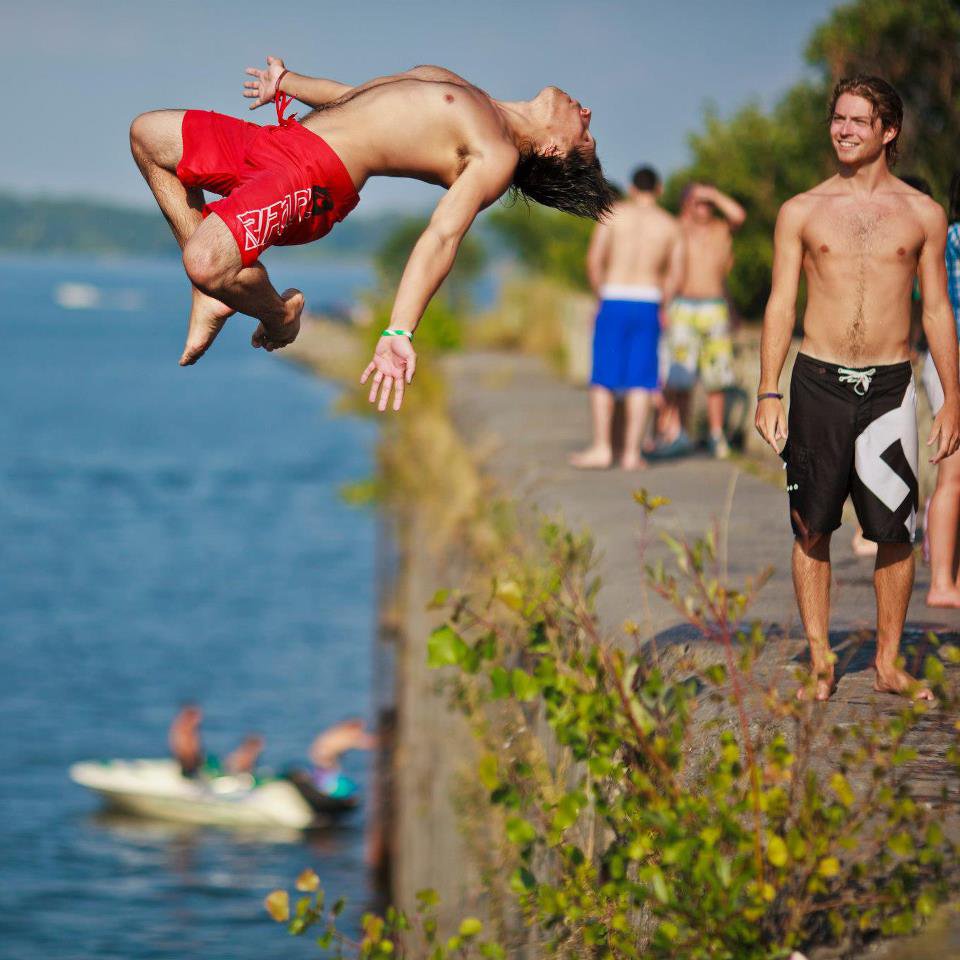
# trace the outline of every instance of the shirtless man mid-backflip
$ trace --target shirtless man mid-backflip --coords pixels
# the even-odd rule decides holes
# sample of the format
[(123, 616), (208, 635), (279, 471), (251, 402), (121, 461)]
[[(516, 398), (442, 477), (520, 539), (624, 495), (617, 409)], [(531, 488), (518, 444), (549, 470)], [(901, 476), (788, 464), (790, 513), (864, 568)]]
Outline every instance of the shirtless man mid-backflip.
[[(361, 381), (373, 375), (370, 397), (384, 411), (392, 389), (394, 409), (398, 409), (417, 362), (410, 340), (426, 306), (452, 266), (460, 241), (478, 213), (512, 188), (541, 203), (597, 220), (615, 197), (601, 170), (590, 130), (591, 111), (555, 87), (546, 87), (532, 101), (498, 101), (449, 70), (427, 65), (355, 86), (290, 73), (279, 59), (267, 58), (267, 70), (250, 69), (245, 92), (255, 107), (277, 99), (279, 125), (264, 127), (208, 111), (160, 110), (138, 115), (130, 128), (133, 155), (182, 248), (184, 266), (194, 288), (188, 336), (180, 364), (192, 364), (207, 350), (229, 316), (237, 310), (259, 319), (252, 346), (273, 350), (291, 343), (298, 334), (304, 299), (297, 289), (278, 294), (258, 258), (268, 246), (305, 243), (321, 237), (357, 205), (359, 191), (372, 175), (411, 177), (448, 188), (409, 257), (395, 300), (389, 327), (380, 340)], [(299, 121), (281, 115), (290, 96), (316, 108)], [(203, 188), (225, 197), (205, 206)]]
[[(928, 438), (934, 464), (957, 451), (960, 410), (957, 337), (947, 293), (944, 252), (948, 224), (938, 203), (894, 177), (888, 167), (895, 160), (903, 107), (897, 92), (881, 78), (861, 76), (839, 82), (831, 102), (830, 136), (840, 166), (837, 175), (782, 205), (776, 225), (772, 290), (764, 318), (756, 428), (775, 450), (782, 439), (794, 535), (793, 576), (800, 613), (810, 648), (817, 700), (828, 700), (834, 685), (833, 656), (829, 647), (830, 537), (840, 525), (844, 501), (851, 494), (865, 538), (879, 543), (874, 578), (877, 606), (876, 690), (932, 699), (932, 694), (900, 668), (897, 655), (914, 578), (913, 542), (918, 502), (918, 444), (914, 385), (908, 356), (913, 278), (919, 274), (923, 295), (923, 327), (946, 396)], [(789, 434), (778, 383), (793, 332), (800, 270), (805, 272), (808, 295), (801, 348), (791, 378)]]

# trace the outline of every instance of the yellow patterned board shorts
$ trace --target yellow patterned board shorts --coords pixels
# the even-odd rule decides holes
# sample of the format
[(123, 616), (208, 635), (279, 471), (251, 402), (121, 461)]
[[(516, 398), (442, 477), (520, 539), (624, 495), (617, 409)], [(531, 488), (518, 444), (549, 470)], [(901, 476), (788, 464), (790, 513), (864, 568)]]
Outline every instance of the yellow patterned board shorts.
[(662, 379), (666, 388), (684, 391), (692, 390), (699, 376), (705, 390), (709, 392), (719, 391), (734, 385), (733, 354), (728, 304), (723, 299), (712, 299), (675, 298), (669, 307), (669, 326), (663, 338)]

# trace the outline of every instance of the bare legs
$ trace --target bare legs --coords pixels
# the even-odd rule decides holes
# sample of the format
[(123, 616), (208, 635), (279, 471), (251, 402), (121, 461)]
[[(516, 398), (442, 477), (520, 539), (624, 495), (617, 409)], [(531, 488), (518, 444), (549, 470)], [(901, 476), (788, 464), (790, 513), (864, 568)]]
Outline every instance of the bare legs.
[(651, 404), (651, 396), (649, 391), (641, 389), (634, 389), (627, 392), (625, 401), (626, 411), (626, 419), (624, 437), (624, 446), (621, 465), (626, 470), (636, 470), (645, 469), (647, 465), (641, 454), (641, 445)]
[[(899, 645), (914, 579), (914, 557), (912, 544), (880, 543), (873, 577), (877, 602), (877, 645), (875, 690), (883, 692), (906, 694), (919, 682), (897, 666)], [(932, 693), (924, 687), (913, 695), (918, 699), (933, 700)]]
[(588, 448), (570, 457), (570, 464), (581, 469), (608, 469), (612, 464), (613, 456), (611, 432), (615, 400), (612, 392), (603, 387), (591, 385), (589, 395), (592, 429), (592, 443)]
[[(829, 698), (834, 686), (834, 658), (829, 645), (829, 617), (831, 574), (830, 557), (830, 534), (795, 539), (792, 557), (792, 574), (800, 615), (810, 648), (812, 670), (816, 678), (814, 695), (817, 700), (825, 701)], [(803, 697), (804, 691), (802, 687), (798, 692), (798, 697)]]
[(931, 581), (926, 600), (927, 606), (940, 607), (960, 607), (960, 578), (957, 573), (956, 555), (958, 527), (960, 523), (960, 456), (954, 455), (942, 461), (939, 466), (936, 487), (930, 501), (927, 520), (930, 557)]
[(725, 396), (723, 391), (707, 392), (706, 399), (706, 408), (709, 432), (711, 436), (715, 438), (723, 435), (724, 417)]
[[(615, 400), (612, 391), (595, 385), (590, 387), (590, 404), (593, 436), (591, 446), (569, 458), (571, 465), (581, 469), (607, 469), (613, 464), (613, 451), (611, 434)], [(646, 468), (646, 463), (640, 453), (640, 445), (650, 405), (650, 392), (642, 389), (627, 390), (625, 402), (626, 416), (622, 465), (625, 470), (636, 470)]]
[[(669, 389), (664, 391), (663, 401), (657, 416), (657, 429), (660, 446), (668, 446), (679, 438), (689, 419), (692, 391)], [(725, 397), (724, 391), (712, 391), (706, 393), (706, 411), (709, 434), (714, 455), (721, 458), (729, 457), (729, 450), (723, 430), (724, 425)]]
[[(909, 695), (918, 682), (898, 666), (899, 647), (915, 573), (912, 544), (879, 543), (874, 579), (877, 608), (877, 645), (875, 690)], [(830, 534), (815, 535), (798, 539), (794, 542), (792, 569), (799, 610), (810, 649), (812, 669), (816, 679), (814, 695), (817, 700), (828, 700), (834, 686), (834, 657), (829, 648), (830, 562)], [(918, 699), (933, 700), (931, 692), (922, 685), (913, 695)], [(801, 687), (797, 695), (801, 699), (806, 691)]]
[(231, 232), (219, 218), (202, 219), (203, 194), (200, 188), (184, 188), (175, 174), (183, 152), (181, 129), (184, 111), (164, 110), (142, 114), (133, 121), (130, 133), (132, 153), (184, 254), (184, 266), (193, 285), (192, 305), (186, 345), (180, 361), (181, 365), (193, 364), (208, 349), (227, 319), (238, 309), (262, 321), (251, 342), (270, 350), (293, 341), (298, 331), (303, 298), (299, 291), (286, 291), (282, 297), (274, 290), (264, 269), (258, 262), (244, 269)]

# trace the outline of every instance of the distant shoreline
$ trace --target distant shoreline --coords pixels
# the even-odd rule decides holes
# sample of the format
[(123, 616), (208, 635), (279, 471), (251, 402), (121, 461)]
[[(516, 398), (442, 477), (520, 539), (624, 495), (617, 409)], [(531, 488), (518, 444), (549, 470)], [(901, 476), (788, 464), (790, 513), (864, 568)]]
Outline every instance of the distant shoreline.
[[(180, 255), (160, 210), (75, 198), (52, 198), (23, 196), (0, 189), (0, 254), (123, 256), (132, 255), (175, 259)], [(322, 247), (289, 248), (289, 255), (305, 260), (321, 257), (325, 259), (365, 259), (370, 257), (388, 233), (408, 216), (385, 211), (379, 214), (360, 214), (344, 221), (322, 241)]]

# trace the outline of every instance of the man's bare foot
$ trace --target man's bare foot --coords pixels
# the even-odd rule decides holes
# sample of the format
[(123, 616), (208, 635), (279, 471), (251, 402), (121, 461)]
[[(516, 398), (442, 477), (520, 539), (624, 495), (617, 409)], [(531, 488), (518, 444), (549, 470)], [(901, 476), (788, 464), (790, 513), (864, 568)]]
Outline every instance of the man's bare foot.
[(192, 291), (192, 302), (186, 343), (179, 364), (185, 366), (194, 364), (209, 348), (229, 317), (233, 315), (236, 311), (217, 300), (201, 292), (194, 287)]
[[(825, 702), (829, 700), (831, 695), (835, 688), (835, 684), (833, 672), (818, 674), (813, 692), (813, 700), (821, 702)], [(796, 695), (797, 701), (803, 701), (807, 699), (808, 687), (810, 686), (806, 684), (798, 688)]]
[(625, 455), (622, 457), (620, 465), (623, 470), (628, 471), (642, 471), (647, 469), (648, 463), (642, 456), (636, 455)]
[(878, 546), (875, 542), (865, 539), (863, 535), (862, 530), (858, 527), (852, 541), (852, 549), (856, 556), (863, 557), (873, 557), (877, 555), (878, 551)]
[(295, 340), (300, 331), (300, 320), (305, 302), (302, 292), (294, 288), (288, 288), (280, 295), (285, 304), (285, 317), (278, 325), (271, 324), (268, 329), (263, 322), (259, 323), (251, 338), (251, 343), (254, 348), (264, 348), (269, 352), (287, 346)]
[(960, 588), (954, 585), (945, 589), (931, 587), (926, 597), (926, 605), (930, 607), (945, 608), (960, 608)]
[(571, 455), (568, 462), (577, 469), (593, 469), (597, 470), (608, 469), (613, 465), (613, 451), (608, 447), (596, 447), (592, 446), (583, 451)]
[(877, 692), (884, 692), (905, 695), (914, 700), (934, 701), (934, 695), (923, 683), (897, 667), (885, 667), (881, 669), (879, 665), (875, 665), (876, 675), (874, 687)]

